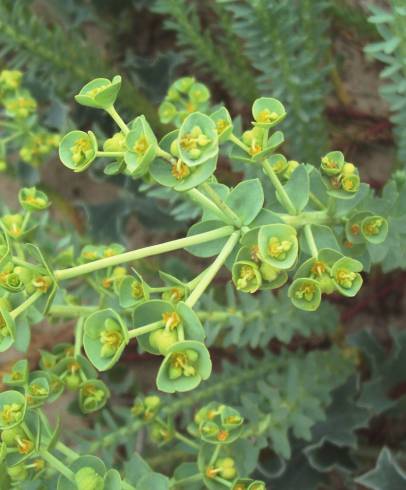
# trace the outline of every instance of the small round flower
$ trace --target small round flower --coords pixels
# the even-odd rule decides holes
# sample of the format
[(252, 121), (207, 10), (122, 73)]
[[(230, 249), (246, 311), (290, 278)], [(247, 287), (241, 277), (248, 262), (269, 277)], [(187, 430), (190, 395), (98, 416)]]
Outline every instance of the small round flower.
[(97, 141), (93, 132), (90, 131), (86, 132), (75, 130), (70, 132), (63, 137), (59, 146), (59, 155), (60, 159), (65, 166), (75, 172), (81, 172), (87, 169), (96, 158), (97, 146)]
[(103, 477), (98, 474), (93, 468), (89, 467), (82, 467), (75, 475), (75, 480), (76, 486), (78, 490), (100, 490), (104, 488), (104, 481)]
[(171, 122), (176, 116), (177, 112), (176, 106), (172, 103), (168, 101), (165, 100), (159, 107), (158, 112), (160, 120), (163, 124), (167, 124)]
[(165, 355), (174, 342), (179, 340), (178, 331), (182, 328), (184, 337), (190, 340), (203, 341), (205, 337), (205, 333), (202, 324), (194, 311), (188, 306), (184, 302), (180, 301), (175, 304), (169, 301), (157, 300), (156, 299), (146, 301), (136, 306), (133, 312), (133, 326), (138, 327), (161, 321), (162, 327), (151, 333), (144, 334), (137, 337), (139, 343), (143, 350), (152, 354), (159, 355)]
[(51, 152), (59, 146), (60, 140), (60, 136), (57, 134), (49, 133), (44, 131), (41, 131), (30, 134), (28, 138), (24, 141), (24, 145), (20, 148), (20, 156), (23, 161), (31, 166), (38, 167)]
[(80, 104), (89, 107), (103, 109), (109, 109), (115, 102), (121, 87), (121, 77), (117, 75), (111, 80), (104, 78), (97, 78), (88, 83), (80, 90), (79, 94), (75, 96), (75, 100)]
[(252, 112), (254, 120), (253, 125), (263, 128), (268, 129), (274, 126), (282, 121), (286, 116), (286, 111), (282, 103), (276, 99), (267, 97), (260, 97), (262, 98), (256, 99), (252, 107)]
[(132, 308), (141, 303), (149, 299), (149, 290), (147, 285), (144, 281), (141, 276), (134, 272), (136, 276), (126, 276), (118, 283), (116, 288), (118, 293), (120, 305), (124, 308)]
[(343, 176), (341, 183), (342, 188), (345, 192), (350, 193), (355, 193), (359, 190), (360, 184), (360, 179), (358, 175), (354, 174), (353, 175)]
[(232, 270), (232, 276), (233, 282), (236, 288), (244, 292), (253, 293), (257, 291), (261, 287), (262, 283), (262, 277), (258, 266), (255, 262), (249, 261), (245, 261), (241, 260), (234, 263)]
[(19, 200), (21, 206), (28, 211), (41, 211), (46, 209), (50, 204), (48, 197), (45, 193), (41, 191), (36, 189), (34, 186), (30, 188), (22, 188), (19, 192), (18, 196)]
[(202, 342), (187, 340), (172, 345), (168, 351), (162, 363), (157, 376), (157, 388), (162, 391), (169, 393), (189, 391), (193, 389), (199, 385), (201, 381), (206, 379), (210, 376), (212, 367), (209, 352)]
[(231, 117), (228, 111), (225, 107), (221, 107), (221, 108), (212, 113), (210, 117), (215, 123), (218, 135), (219, 141), (219, 145), (227, 141), (233, 130), (233, 125)]
[(79, 394), (79, 405), (82, 412), (86, 414), (94, 412), (104, 407), (108, 400), (110, 396), (110, 392), (106, 385), (101, 380), (93, 379), (89, 379), (83, 383), (80, 387)]
[(100, 310), (88, 316), (84, 324), (84, 332), (83, 343), (86, 354), (93, 365), (100, 371), (104, 371), (111, 368), (119, 359), (123, 350), (128, 342), (128, 330), (121, 317), (113, 310), (109, 309)]
[(251, 130), (248, 130), (244, 132), (242, 136), (242, 140), (249, 148), (249, 154), (254, 157), (262, 153), (265, 148), (264, 143), (264, 129), (260, 127), (255, 127)]
[(293, 304), (298, 308), (307, 311), (313, 311), (317, 310), (321, 302), (321, 289), (319, 284), (316, 280), (308, 278), (296, 278), (293, 282), (289, 288), (288, 294)]
[(360, 227), (362, 235), (367, 241), (371, 243), (376, 244), (382, 243), (386, 239), (388, 232), (388, 223), (386, 219), (381, 216), (374, 215), (376, 216), (368, 216), (363, 219)]
[(345, 229), (346, 237), (351, 244), (361, 244), (365, 243), (365, 238), (362, 232), (361, 224), (365, 218), (373, 216), (370, 212), (366, 211), (356, 213), (349, 218), (345, 225)]
[(273, 224), (263, 226), (260, 228), (258, 236), (258, 244), (260, 256), (262, 260), (270, 265), (279, 269), (288, 269), (292, 267), (297, 260), (298, 252), (298, 243), (296, 231), (293, 227), (283, 224)]
[(124, 157), (129, 174), (135, 177), (139, 177), (147, 173), (150, 165), (156, 156), (158, 143), (155, 136), (149, 124), (146, 120), (144, 116), (138, 116), (131, 125), (131, 130), (126, 137), (126, 151)]
[(362, 285), (363, 280), (359, 272), (361, 272), (363, 268), (362, 263), (354, 259), (347, 257), (343, 257), (333, 264), (331, 273), (337, 290), (344, 296), (352, 297), (356, 295)]
[(15, 91), (20, 87), (22, 78), (22, 72), (18, 70), (2, 70), (0, 73), (0, 93), (10, 91)]
[(8, 390), (0, 393), (0, 430), (11, 429), (15, 427), (21, 423), (24, 419), (27, 404), (26, 399), (20, 392), (12, 390)]
[(187, 117), (180, 128), (177, 143), (180, 157), (187, 165), (194, 166), (200, 165), (212, 158), (218, 156), (218, 138), (217, 129), (214, 121), (208, 116), (202, 113), (196, 112)]
[(339, 151), (333, 151), (326, 154), (321, 160), (321, 166), (320, 168), (322, 173), (328, 176), (332, 176), (337, 175), (341, 172), (345, 163), (345, 159), (343, 153)]
[(274, 154), (269, 157), (268, 160), (274, 171), (279, 177), (283, 176), (288, 167), (288, 162), (285, 156), (281, 154)]
[(22, 91), (17, 94), (11, 97), (5, 98), (4, 103), (5, 111), (8, 116), (18, 119), (26, 119), (35, 112), (37, 108), (37, 104), (36, 102), (27, 91)]

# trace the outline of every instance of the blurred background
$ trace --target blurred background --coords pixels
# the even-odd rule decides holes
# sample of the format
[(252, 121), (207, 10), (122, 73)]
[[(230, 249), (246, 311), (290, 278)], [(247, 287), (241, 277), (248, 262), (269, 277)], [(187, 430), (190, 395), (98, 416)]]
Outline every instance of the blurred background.
[[(240, 115), (242, 124), (250, 124), (252, 100), (262, 95), (279, 98), (289, 113), (283, 125), (286, 141), (282, 151), (292, 159), (318, 165), (323, 154), (332, 149), (344, 151), (347, 161), (356, 163), (364, 180), (379, 191), (391, 175), (402, 180), (406, 153), (406, 0), (65, 0), (0, 0), (0, 69), (20, 69), (23, 73), (23, 84), (38, 101), (41, 123), (46, 131), (63, 134), (73, 128), (90, 129), (101, 135), (111, 135), (113, 124), (102, 111), (87, 110), (75, 104), (73, 97), (86, 82), (96, 77), (123, 76), (123, 86), (118, 102), (118, 108), (126, 121), (144, 113), (158, 136), (171, 128), (159, 120), (158, 108), (172, 82), (182, 76), (192, 76), (209, 86), (214, 103), (225, 103), (233, 117)], [(182, 235), (197, 214), (192, 206), (146, 183), (140, 185), (122, 177), (106, 177), (97, 166), (90, 172), (75, 175), (60, 164), (55, 152), (39, 162), (25, 161), (15, 151), (2, 156), (0, 147), (0, 160), (4, 161), (0, 178), (0, 196), (4, 205), (12, 207), (17, 201), (17, 189), (22, 185), (40, 184), (53, 200), (52, 219), (63, 222), (66, 232), (72, 229), (98, 243), (121, 242), (130, 247), (139, 247)], [(382, 268), (374, 268), (361, 294), (353, 301), (336, 299), (339, 321), (348, 333), (369, 327), (386, 351), (394, 346), (389, 327), (404, 329), (406, 305), (406, 244), (400, 242), (397, 250), (385, 259)], [(362, 436), (372, 444), (399, 447), (406, 433), (405, 418), (393, 426), (386, 417), (377, 416), (372, 425)], [(224, 158), (219, 163), (218, 178), (229, 185), (237, 183), (246, 171)], [(196, 267), (193, 259), (181, 261), (176, 254), (164, 264), (169, 271)], [(34, 331), (34, 346), (46, 349), (49, 345), (42, 326)], [(333, 472), (330, 488), (347, 488)], [(397, 383), (394, 397), (399, 399), (406, 391), (406, 384)], [(60, 329), (57, 335), (69, 341), (72, 329)], [(157, 260), (144, 265), (150, 273), (161, 266)], [(294, 349), (298, 342), (294, 337), (290, 345)], [(222, 285), (225, 278), (219, 277), (217, 284)]]

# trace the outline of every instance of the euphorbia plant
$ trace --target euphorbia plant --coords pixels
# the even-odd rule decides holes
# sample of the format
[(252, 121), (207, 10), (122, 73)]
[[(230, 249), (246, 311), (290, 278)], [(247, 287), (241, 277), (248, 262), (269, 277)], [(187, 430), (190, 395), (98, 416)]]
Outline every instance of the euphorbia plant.
[[(4, 381), (12, 388), (1, 395), (0, 410), (3, 442), (0, 453), (13, 483), (51, 467), (61, 474), (57, 488), (135, 488), (114, 470), (109, 470), (95, 457), (75, 455), (58, 440), (57, 429), (50, 427), (41, 406), (58, 398), (65, 389), (76, 393), (79, 408), (85, 415), (105, 407), (111, 391), (97, 375), (116, 366), (128, 345), (135, 340), (142, 351), (162, 358), (156, 381), (158, 390), (168, 393), (191, 391), (211, 376), (212, 365), (202, 322), (205, 313), (197, 310), (198, 302), (224, 266), (237, 290), (249, 294), (286, 287), (293, 306), (306, 311), (317, 310), (324, 295), (339, 294), (350, 298), (357, 294), (362, 284), (361, 272), (371, 266), (370, 251), (385, 240), (389, 228), (387, 219), (367, 207), (374, 193), (360, 180), (357, 168), (337, 150), (322, 157), (319, 168), (287, 159), (277, 151), (284, 141), (282, 132), (272, 130), (287, 115), (284, 107), (277, 99), (262, 97), (253, 103), (251, 128), (239, 133), (226, 107), (210, 107), (207, 89), (190, 78), (176, 82), (160, 111), (163, 118), (180, 126), (158, 140), (144, 115), (126, 123), (113, 107), (120, 89), (120, 78), (95, 80), (86, 85), (75, 98), (80, 104), (106, 111), (118, 125), (118, 131), (101, 143), (92, 131), (73, 130), (62, 138), (59, 153), (62, 164), (75, 172), (83, 172), (101, 158), (107, 175), (122, 175), (167, 187), (201, 208), (201, 219), (190, 227), (185, 237), (127, 252), (121, 244), (100, 245), (86, 244), (76, 253), (69, 244), (56, 255), (46, 253), (40, 241), (32, 245), (50, 203), (45, 193), (35, 188), (24, 188), (19, 192), (20, 212), (6, 212), (0, 219), (0, 350), (29, 343), (29, 325), (45, 317), (70, 317), (76, 319), (74, 344), (55, 345), (49, 352), (41, 352), (40, 371), (29, 372), (26, 362), (18, 362)], [(189, 432), (203, 440), (202, 448), (175, 432), (172, 422), (158, 419), (159, 398), (146, 397), (135, 404), (134, 413), (154, 422), (151, 432), (161, 443), (174, 437), (200, 450), (195, 464), (175, 475), (174, 488), (201, 480), (207, 488), (263, 489), (265, 484), (245, 478), (253, 469), (241, 470), (239, 437), (243, 437), (242, 418), (233, 408), (213, 405), (200, 412)], [(196, 257), (214, 259), (189, 281), (161, 271), (153, 285), (139, 273), (138, 260), (183, 249)], [(215, 175), (221, 153), (257, 170), (261, 178), (242, 180), (233, 189), (219, 182)], [(72, 460), (67, 466), (54, 456), (54, 448)], [(268, 178), (272, 190), (265, 194), (261, 179)], [(26, 465), (23, 461), (39, 457), (40, 465)], [(93, 304), (80, 298), (95, 298)]]

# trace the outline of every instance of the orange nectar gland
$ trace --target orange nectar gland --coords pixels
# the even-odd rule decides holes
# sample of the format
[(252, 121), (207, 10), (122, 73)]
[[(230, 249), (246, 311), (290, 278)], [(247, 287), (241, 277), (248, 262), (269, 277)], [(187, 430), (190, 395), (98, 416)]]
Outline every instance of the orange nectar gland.
[(287, 252), (292, 248), (292, 243), (288, 240), (284, 240), (280, 241), (278, 237), (271, 237), (268, 243), (268, 252), (271, 257), (281, 261), (285, 260)]
[(337, 169), (337, 163), (332, 160), (331, 160), (327, 157), (323, 157), (322, 160), (322, 162), (326, 168), (333, 169)]
[(353, 243), (351, 241), (345, 240), (343, 244), (345, 248), (349, 249), (353, 248)]
[(112, 279), (108, 277), (102, 280), (102, 284), (103, 288), (108, 289), (111, 287), (112, 283)]
[(295, 296), (299, 299), (303, 299), (309, 302), (312, 301), (316, 290), (315, 286), (312, 284), (304, 284), (295, 292)]
[(210, 466), (206, 468), (206, 477), (210, 479), (214, 479), (221, 470), (216, 468), (212, 466)]
[(229, 432), (224, 430), (220, 430), (216, 436), (218, 441), (223, 442), (227, 441), (229, 437)]
[(177, 180), (182, 180), (190, 175), (191, 172), (189, 167), (183, 162), (182, 162), (179, 158), (176, 163), (172, 165), (171, 173), (176, 179)]
[(270, 123), (278, 119), (278, 115), (276, 112), (272, 111), (272, 112), (268, 109), (263, 109), (258, 115), (257, 122), (264, 123)]
[(139, 155), (144, 155), (148, 149), (149, 147), (148, 141), (144, 135), (142, 135), (136, 142), (133, 148), (135, 153), (136, 153)]
[(79, 164), (82, 160), (86, 158), (86, 152), (87, 152), (92, 149), (91, 143), (88, 138), (81, 138), (77, 140), (76, 140), (73, 146), (71, 147), (72, 159), (75, 164)]
[(326, 272), (326, 265), (325, 263), (320, 261), (316, 261), (313, 265), (311, 269), (311, 272), (313, 275), (320, 276), (324, 273)]
[(356, 277), (356, 273), (348, 270), (346, 269), (339, 269), (336, 273), (336, 279), (339, 285), (343, 287), (344, 288), (349, 289), (351, 288)]
[(179, 316), (176, 312), (166, 312), (162, 314), (162, 319), (165, 325), (165, 329), (168, 330), (173, 330), (180, 325), (181, 321), (180, 317)]
[(16, 439), (18, 447), (18, 452), (21, 454), (28, 454), (32, 451), (34, 446), (33, 442), (28, 439), (22, 439), (17, 436)]
[(36, 278), (33, 282), (34, 287), (38, 290), (44, 293), (46, 293), (53, 282), (49, 276), (41, 276)]
[(353, 235), (359, 235), (360, 231), (360, 225), (355, 223), (351, 225), (350, 230)]

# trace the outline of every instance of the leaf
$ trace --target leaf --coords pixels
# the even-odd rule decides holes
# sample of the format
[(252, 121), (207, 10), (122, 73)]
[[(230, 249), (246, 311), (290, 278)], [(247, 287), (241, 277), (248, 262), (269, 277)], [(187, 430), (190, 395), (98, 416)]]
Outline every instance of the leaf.
[(137, 486), (139, 480), (146, 475), (150, 474), (152, 471), (150, 467), (146, 461), (137, 453), (135, 453), (128, 462), (124, 462), (124, 471), (127, 482), (128, 481)]
[(304, 165), (299, 165), (294, 171), (292, 175), (287, 183), (284, 187), (295, 207), (298, 212), (302, 211), (306, 206), (309, 200), (310, 190), (310, 182), (309, 175)]
[(264, 194), (261, 182), (257, 179), (250, 180), (247, 180), (240, 183), (232, 189), (225, 202), (238, 216), (244, 225), (250, 224), (256, 217), (262, 208), (264, 203)]
[(356, 482), (363, 485), (368, 488), (375, 490), (404, 490), (406, 487), (406, 474), (399, 466), (393, 457), (389, 449), (385, 447), (380, 452), (375, 468), (367, 473), (356, 479)]

